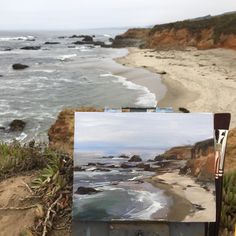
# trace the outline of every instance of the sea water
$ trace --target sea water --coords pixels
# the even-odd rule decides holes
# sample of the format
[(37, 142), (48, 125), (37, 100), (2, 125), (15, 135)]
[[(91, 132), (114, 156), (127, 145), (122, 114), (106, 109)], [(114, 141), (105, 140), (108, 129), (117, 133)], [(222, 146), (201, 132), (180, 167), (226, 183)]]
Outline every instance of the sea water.
[[(72, 43), (80, 39), (68, 37), (74, 34), (84, 34), (95, 35), (95, 40), (100, 40), (108, 42), (110, 38), (125, 31), (125, 29), (104, 29), (102, 30), (76, 31), (70, 32), (0, 32), (0, 76), (0, 109), (0, 127), (7, 127), (10, 122), (15, 119), (22, 119), (27, 123), (23, 133), (7, 133), (0, 129), (0, 140), (5, 141), (9, 141), (15, 138), (22, 142), (26, 142), (32, 139), (43, 141), (47, 141), (47, 131), (55, 120), (59, 112), (64, 108), (86, 106), (104, 107), (139, 106), (155, 106), (158, 101), (163, 97), (163, 89), (160, 82), (160, 95), (158, 96), (152, 93), (146, 87), (129, 82), (129, 77), (138, 77), (153, 78), (160, 80), (159, 76), (143, 69), (132, 69), (117, 63), (112, 59), (127, 55), (128, 49), (119, 49), (95, 47), (91, 47), (88, 45), (75, 45)], [(11, 65), (15, 63), (22, 63), (30, 67), (24, 70), (13, 70)], [(22, 50), (20, 48), (26, 46), (41, 46), (40, 50)], [(45, 45), (45, 41), (61, 43), (54, 45)]]

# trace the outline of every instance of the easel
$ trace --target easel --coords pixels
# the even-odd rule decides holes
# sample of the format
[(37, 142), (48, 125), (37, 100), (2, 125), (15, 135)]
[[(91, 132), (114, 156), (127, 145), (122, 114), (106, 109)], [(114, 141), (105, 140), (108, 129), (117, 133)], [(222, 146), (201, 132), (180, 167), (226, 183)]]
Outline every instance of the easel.
[[(217, 230), (219, 227), (215, 222), (211, 223), (206, 222), (194, 223), (170, 222), (152, 222), (134, 221), (130, 222), (118, 221), (114, 221), (110, 222), (76, 222), (76, 233), (74, 229), (72, 236), (218, 236)], [(165, 113), (169, 113), (173, 112), (171, 107), (166, 108), (152, 107), (145, 108), (127, 107), (122, 108), (118, 109), (105, 108), (103, 112), (150, 112)], [(222, 193), (222, 189), (215, 193), (219, 195), (215, 198), (220, 200)], [(216, 206), (219, 206), (220, 202), (216, 202)], [(219, 224), (219, 218), (216, 223)]]

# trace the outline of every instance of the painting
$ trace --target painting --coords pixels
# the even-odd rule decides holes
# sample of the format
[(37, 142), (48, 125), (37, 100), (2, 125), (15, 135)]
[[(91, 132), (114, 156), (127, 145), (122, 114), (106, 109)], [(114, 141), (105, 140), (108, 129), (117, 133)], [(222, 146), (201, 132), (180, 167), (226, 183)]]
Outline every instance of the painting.
[(75, 117), (74, 154), (73, 215), (73, 223), (80, 221), (99, 221), (103, 222), (116, 221), (151, 221), (180, 222), (215, 222), (215, 198), (214, 175), (214, 164), (213, 113), (185, 113), (127, 112), (76, 112)]

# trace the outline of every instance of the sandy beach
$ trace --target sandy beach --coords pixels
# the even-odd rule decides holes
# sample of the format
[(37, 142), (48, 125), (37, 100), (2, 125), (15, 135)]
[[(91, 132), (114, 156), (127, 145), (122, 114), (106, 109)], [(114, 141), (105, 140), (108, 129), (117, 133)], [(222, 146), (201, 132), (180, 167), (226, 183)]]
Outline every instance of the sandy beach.
[[(171, 106), (177, 111), (180, 106), (186, 108), (192, 112), (230, 112), (232, 115), (231, 129), (236, 126), (236, 53), (234, 50), (224, 49), (198, 50), (194, 48), (188, 48), (185, 50), (157, 50), (145, 49), (129, 48), (129, 54), (125, 57), (116, 59), (116, 61), (124, 65), (134, 67), (142, 67), (156, 73), (161, 74), (162, 80), (167, 88), (166, 94), (162, 100), (158, 102), (158, 106), (166, 107)], [(156, 89), (146, 81), (146, 86), (150, 91), (155, 92)], [(145, 83), (145, 78), (143, 78), (142, 85)]]
[[(214, 219), (215, 215), (215, 202), (214, 195), (211, 193), (214, 189), (213, 185), (211, 190), (209, 187), (209, 191), (205, 190), (202, 186), (193, 179), (188, 176), (181, 176), (175, 171), (163, 174), (152, 177), (149, 181), (151, 183), (155, 186), (159, 188), (164, 189), (166, 194), (171, 196), (173, 200), (173, 203), (169, 210), (168, 217), (170, 218), (178, 216), (183, 218), (179, 220), (186, 222), (192, 222), (196, 221), (201, 222), (208, 221), (208, 219)], [(200, 210), (195, 210), (193, 206), (199, 206), (203, 208)], [(175, 180), (178, 179), (178, 182)], [(178, 213), (181, 212), (181, 214)]]

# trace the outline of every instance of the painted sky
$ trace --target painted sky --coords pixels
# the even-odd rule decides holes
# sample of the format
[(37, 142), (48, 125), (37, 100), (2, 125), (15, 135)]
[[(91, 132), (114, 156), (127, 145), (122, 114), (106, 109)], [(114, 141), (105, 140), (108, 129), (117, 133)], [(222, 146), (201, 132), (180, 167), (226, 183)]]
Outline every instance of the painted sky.
[(208, 15), (209, 14), (213, 15), (236, 10), (236, 0), (196, 0), (198, 1), (190, 0), (142, 0), (83, 0), (6, 0), (0, 0), (0, 30), (37, 30), (41, 29), (56, 30), (80, 29), (85, 28), (118, 27), (144, 26), (162, 23)]
[(173, 113), (110, 113), (90, 113), (83, 112), (75, 114), (75, 148), (84, 151), (88, 151), (112, 149), (133, 149), (137, 148), (154, 149), (166, 149), (172, 147), (181, 145), (194, 144), (195, 142), (204, 140), (209, 138), (213, 138), (213, 118), (212, 114), (201, 114), (193, 113), (189, 114)]

